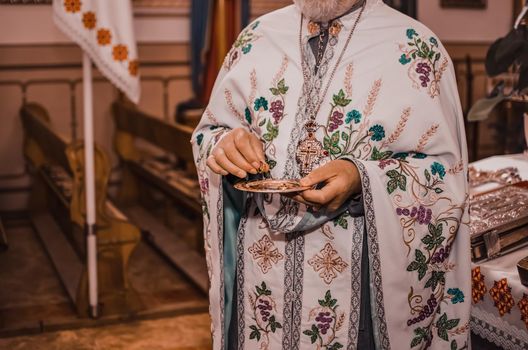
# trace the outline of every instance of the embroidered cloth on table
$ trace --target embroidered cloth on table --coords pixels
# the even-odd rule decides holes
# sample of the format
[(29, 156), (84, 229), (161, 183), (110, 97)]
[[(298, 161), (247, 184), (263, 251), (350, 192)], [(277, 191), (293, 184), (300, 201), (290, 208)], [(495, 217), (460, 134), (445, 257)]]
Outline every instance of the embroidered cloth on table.
[[(528, 288), (521, 284), (516, 265), (518, 261), (527, 255), (526, 249), (522, 249), (501, 257), (481, 263), (472, 264), (472, 299), (473, 306), (471, 314), (471, 327), (472, 331), (491, 342), (506, 349), (528, 349)], [(521, 178), (528, 179), (528, 159), (521, 155), (509, 155), (492, 157), (471, 164), (479, 170), (497, 170), (501, 168), (514, 166), (518, 168)], [(489, 184), (490, 189), (495, 185)]]

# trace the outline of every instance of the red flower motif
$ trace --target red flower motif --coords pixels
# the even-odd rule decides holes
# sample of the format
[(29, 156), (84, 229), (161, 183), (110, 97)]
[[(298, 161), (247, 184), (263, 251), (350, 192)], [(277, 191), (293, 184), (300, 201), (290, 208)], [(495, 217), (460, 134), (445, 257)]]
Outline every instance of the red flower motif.
[(90, 30), (95, 28), (97, 23), (96, 16), (94, 12), (87, 12), (83, 14), (83, 23), (86, 28)]
[(138, 76), (139, 64), (138, 60), (131, 60), (129, 63), (128, 67), (130, 75), (134, 76)]
[(126, 45), (118, 44), (113, 47), (113, 56), (114, 60), (119, 61), (123, 61), (127, 60), (128, 56), (128, 49)]
[(97, 40), (99, 45), (103, 46), (107, 45), (111, 43), (112, 37), (110, 30), (106, 29), (102, 28), (104, 29), (99, 29), (97, 32)]
[(493, 300), (495, 306), (498, 310), (501, 317), (505, 315), (506, 313), (510, 313), (513, 306), (515, 305), (513, 297), (511, 293), (511, 288), (508, 284), (506, 278), (504, 278), (499, 281), (495, 281), (494, 286), (490, 289), (489, 293)]
[(68, 12), (75, 13), (80, 11), (81, 9), (82, 4), (80, 0), (65, 0), (64, 3), (64, 7), (67, 13)]
[(485, 285), (485, 276), (481, 274), (480, 267), (477, 267), (472, 270), (472, 299), (474, 304), (477, 304), (478, 302), (483, 300), (485, 295), (487, 291), (487, 289)]

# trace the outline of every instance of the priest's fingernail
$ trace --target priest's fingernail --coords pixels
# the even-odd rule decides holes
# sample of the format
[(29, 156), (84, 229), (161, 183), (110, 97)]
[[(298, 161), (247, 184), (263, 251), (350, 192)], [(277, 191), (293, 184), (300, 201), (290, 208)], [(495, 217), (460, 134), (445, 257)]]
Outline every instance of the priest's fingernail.
[(239, 171), (238, 173), (237, 171), (237, 176), (241, 178), (245, 178), (247, 175), (248, 174), (244, 171)]
[(258, 169), (262, 166), (257, 162), (253, 162), (252, 165), (255, 169)]
[(254, 175), (255, 175), (259, 172), (255, 169), (251, 169), (249, 172)]

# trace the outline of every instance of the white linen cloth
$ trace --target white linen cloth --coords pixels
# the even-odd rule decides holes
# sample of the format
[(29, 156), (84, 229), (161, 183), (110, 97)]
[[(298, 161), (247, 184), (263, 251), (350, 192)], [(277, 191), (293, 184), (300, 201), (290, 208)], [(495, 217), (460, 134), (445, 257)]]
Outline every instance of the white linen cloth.
[(137, 104), (140, 97), (140, 86), (138, 70), (139, 63), (133, 25), (132, 6), (130, 0), (53, 0), (53, 14), (55, 23), (68, 37), (79, 45), (89, 56), (103, 74), (132, 101)]

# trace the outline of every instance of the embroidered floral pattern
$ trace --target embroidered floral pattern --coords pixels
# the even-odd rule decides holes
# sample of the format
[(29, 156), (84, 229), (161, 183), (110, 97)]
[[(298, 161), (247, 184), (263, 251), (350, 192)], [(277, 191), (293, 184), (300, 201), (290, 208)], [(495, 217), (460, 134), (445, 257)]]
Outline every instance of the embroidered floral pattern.
[(528, 331), (528, 294), (524, 293), (523, 292), (523, 296), (521, 300), (519, 300), (518, 304), (517, 304), (520, 310), (521, 315), (521, 319), (525, 324)]
[[(139, 64), (137, 59), (129, 59), (130, 57), (128, 46), (121, 44), (119, 44), (112, 47), (112, 56), (115, 61), (126, 63), (122, 68), (127, 69), (131, 77), (137, 77), (138, 73)], [(96, 34), (97, 45), (106, 46), (111, 44), (112, 40), (112, 34), (109, 28), (98, 28)], [(95, 12), (87, 11), (82, 14), (82, 25), (88, 30), (95, 30), (97, 26), (97, 16)], [(82, 3), (80, 0), (65, 0), (63, 3), (66, 11), (73, 14), (81, 11)]]
[(254, 340), (258, 342), (260, 346), (260, 349), (267, 349), (269, 345), (269, 333), (275, 333), (277, 329), (281, 329), (282, 327), (281, 323), (277, 322), (276, 311), (276, 304), (272, 296), (272, 291), (267, 287), (265, 281), (259, 286), (255, 286), (256, 291), (252, 293), (249, 293), (249, 298), (252, 305), (254, 314), (253, 319), (255, 323), (249, 326), (250, 330), (250, 340)]
[(407, 44), (401, 44), (400, 49), (402, 53), (399, 59), (399, 63), (404, 66), (409, 66), (408, 71), (408, 75), (412, 81), (415, 88), (424, 88), (432, 98), (439, 96), (439, 84), (443, 74), (447, 67), (448, 62), (447, 58), (443, 57), (439, 49), (438, 39), (431, 37), (427, 39), (420, 36), (414, 29), (411, 28), (406, 31), (406, 36), (408, 40)]
[(343, 345), (337, 341), (336, 333), (340, 330), (344, 323), (346, 314), (338, 312), (338, 308), (337, 299), (333, 298), (330, 290), (328, 290), (325, 295), (324, 299), (318, 300), (319, 306), (310, 311), (308, 320), (314, 322), (309, 329), (303, 331), (303, 334), (309, 337), (312, 344), (316, 344), (318, 349), (335, 350), (343, 348)]
[(128, 56), (128, 49), (126, 45), (118, 44), (113, 47), (113, 51), (112, 52), (114, 60), (119, 61), (123, 61), (127, 60)]
[(319, 272), (319, 277), (321, 277), (326, 284), (330, 284), (336, 278), (338, 274), (344, 271), (349, 265), (339, 256), (338, 252), (334, 249), (330, 243), (326, 243), (323, 249), (317, 254), (315, 256), (308, 260), (308, 264), (313, 268), (315, 272)]
[(104, 46), (108, 45), (111, 43), (112, 37), (110, 30), (103, 28), (102, 28), (97, 31), (97, 40), (99, 45)]
[(253, 259), (257, 261), (257, 265), (261, 268), (261, 271), (265, 274), (276, 264), (283, 259), (283, 256), (268, 235), (264, 235), (263, 237), (248, 248), (249, 253), (252, 255)]
[(255, 31), (258, 27), (261, 21), (256, 21), (248, 27), (242, 31), (238, 38), (234, 43), (226, 58), (224, 62), (224, 68), (229, 70), (240, 60), (242, 56), (250, 53), (253, 47), (253, 43), (261, 37), (261, 36), (255, 33)]
[(476, 304), (480, 301), (484, 300), (484, 297), (487, 291), (487, 289), (485, 283), (485, 277), (481, 272), (481, 271), (480, 267), (476, 267), (472, 269), (472, 299), (474, 304)]
[(431, 166), (431, 174), (433, 175), (437, 175), (441, 178), (439, 179), (443, 179), (446, 174), (445, 167), (441, 164), (437, 162), (434, 162)]
[[(255, 130), (264, 142), (264, 149), (266, 156), (266, 160), (271, 170), (275, 167), (277, 163), (275, 159), (276, 153), (276, 149), (273, 143), (275, 139), (279, 136), (279, 127), (280, 123), (286, 115), (284, 112), (285, 108), (285, 97), (289, 90), (285, 80), (281, 78), (289, 61), (284, 60), (283, 65), (273, 84), (269, 89), (271, 96), (267, 98), (263, 96), (257, 98), (253, 101), (249, 101), (251, 108), (247, 107), (244, 114), (244, 118), (251, 129)], [(256, 80), (251, 84), (256, 86)]]
[(513, 297), (511, 293), (511, 287), (508, 285), (506, 277), (502, 279), (494, 282), (494, 286), (488, 291), (493, 301), (495, 306), (498, 310), (501, 317), (510, 312), (515, 303)]
[(345, 212), (333, 220), (334, 227), (340, 226), (342, 228), (346, 230), (347, 228), (348, 230), (348, 222), (347, 218), (351, 217), (348, 211), (345, 211)]
[(83, 14), (83, 23), (85, 27), (86, 28), (90, 30), (95, 28), (97, 23), (95, 13), (90, 11)]
[(75, 13), (80, 11), (81, 9), (82, 4), (80, 0), (65, 0), (64, 3), (64, 7), (67, 13), (68, 12)]
[(464, 295), (462, 291), (458, 288), (451, 288), (446, 292), (451, 296), (451, 300), (452, 304), (463, 303), (464, 301)]
[[(416, 336), (410, 340), (411, 347), (426, 347), (431, 344), (433, 337), (438, 337), (447, 342), (451, 341), (449, 336), (468, 332), (465, 325), (459, 327), (460, 318), (449, 319), (446, 312), (442, 313), (440, 308), (442, 300), (451, 300), (452, 304), (464, 303), (465, 299), (460, 288), (450, 288), (445, 292), (446, 274), (454, 270), (456, 265), (449, 261), (450, 252), (460, 221), (454, 212), (464, 213), (465, 208), (464, 204), (453, 204), (449, 198), (438, 198), (444, 191), (444, 179), (447, 173), (444, 165), (439, 162), (433, 162), (429, 168), (423, 169), (423, 174), (418, 174), (416, 166), (409, 160), (427, 158), (423, 151), (438, 129), (438, 124), (432, 125), (420, 139), (415, 151), (395, 153), (385, 148), (400, 137), (407, 124), (410, 114), (410, 108), (404, 108), (396, 129), (388, 137), (384, 126), (380, 124), (371, 125), (368, 118), (373, 112), (381, 87), (381, 81), (377, 80), (373, 85), (362, 113), (355, 109), (351, 109), (352, 97), (341, 90), (333, 96), (331, 108), (326, 126), (321, 126), (324, 132), (323, 145), (330, 160), (346, 157), (379, 161), (378, 167), (386, 172), (388, 194), (396, 196), (395, 205), (396, 214), (401, 217), (403, 243), (408, 247), (410, 260), (406, 271), (414, 273), (417, 279), (429, 293), (425, 296), (410, 290), (409, 303), (411, 316), (408, 321), (409, 326), (420, 324), (414, 331)], [(334, 226), (346, 227), (346, 215), (334, 219)], [(441, 199), (450, 202), (444, 208), (435, 213), (433, 209)], [(419, 246), (411, 247), (419, 232)], [(452, 340), (450, 345), (454, 349), (459, 349), (456, 341)], [(319, 266), (323, 260), (330, 266), (328, 258), (324, 260), (319, 253)], [(409, 31), (408, 35), (414, 37), (415, 31)], [(410, 202), (403, 203), (404, 195)], [(426, 305), (420, 304), (422, 300), (427, 300)], [(311, 266), (315, 257), (308, 261)], [(461, 349), (468, 348), (465, 343)]]
[(138, 60), (131, 60), (130, 62), (129, 60), (128, 68), (130, 75), (134, 76), (138, 76), (139, 64)]

